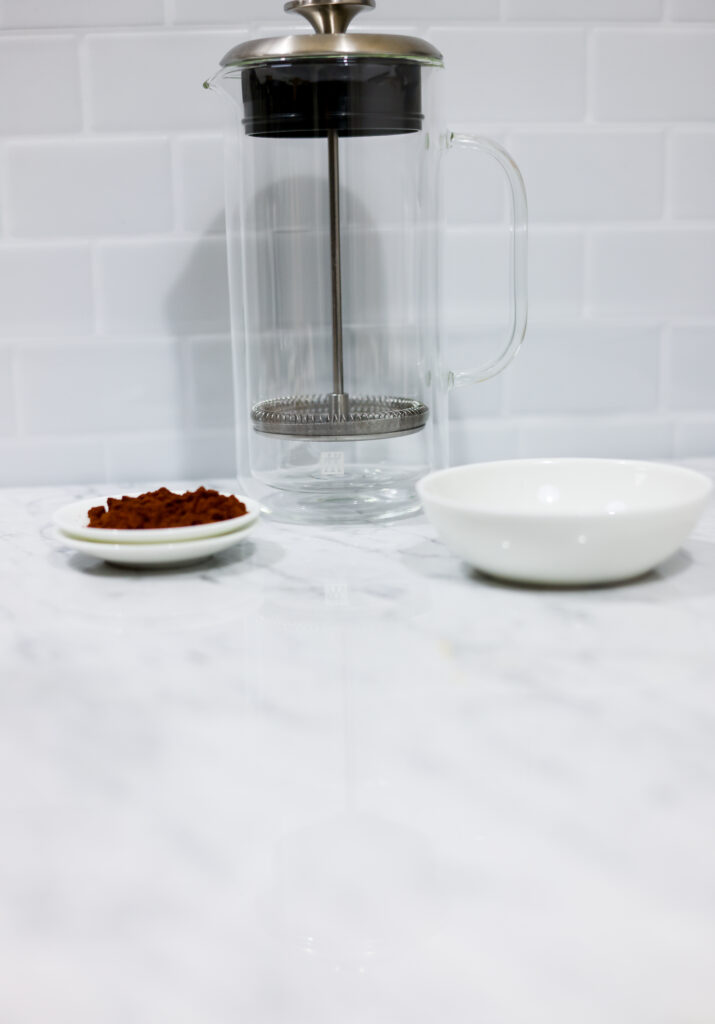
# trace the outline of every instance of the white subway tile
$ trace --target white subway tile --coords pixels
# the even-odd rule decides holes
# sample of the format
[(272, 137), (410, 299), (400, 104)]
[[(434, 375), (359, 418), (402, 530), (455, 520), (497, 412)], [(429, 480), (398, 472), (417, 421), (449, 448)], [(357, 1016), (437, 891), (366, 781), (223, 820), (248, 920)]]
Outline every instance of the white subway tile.
[(170, 230), (173, 222), (170, 154), (167, 140), (153, 139), (125, 141), (96, 141), (84, 140), (19, 143), (10, 146), (8, 152), (8, 184), (10, 199), (10, 218), (12, 234), (22, 236), (65, 236), (113, 234), (141, 234)]
[(220, 136), (178, 140), (177, 146), (178, 210), (180, 226), (187, 230), (203, 233), (221, 233), (225, 231), (224, 160), (224, 147)]
[(503, 222), (506, 216), (508, 195), (506, 179), (500, 168), (489, 155), (455, 145), (450, 149), (441, 166), (444, 201), (444, 214), (448, 223), (458, 225)]
[(191, 397), (191, 425), (199, 429), (229, 428), (234, 426), (233, 367), (230, 338), (194, 338), (190, 344), (188, 369)]
[(313, 31), (307, 22), (302, 18), (297, 17), (292, 20), (289, 27), (283, 17), (279, 17), (277, 21), (257, 24), (253, 23), (250, 28), (250, 38), (263, 38), (284, 36), (288, 34), (312, 34)]
[(236, 433), (232, 430), (226, 430), (206, 432), (188, 437), (185, 445), (186, 477), (197, 480), (236, 478)]
[(71, 132), (81, 128), (81, 111), (78, 52), (74, 39), (66, 36), (48, 37), (10, 36), (0, 39), (0, 95), (4, 98), (0, 106), (0, 135)]
[(715, 415), (707, 415), (690, 418), (681, 418), (675, 424), (674, 457), (679, 458), (698, 456), (715, 456)]
[[(361, 21), (354, 21), (350, 28), (351, 33), (357, 30), (366, 34), (393, 34), (426, 37), (427, 27), (424, 23), (420, 24), (414, 19), (396, 21), (390, 12), (373, 10), (362, 12), (368, 16)], [(313, 30), (305, 20), (297, 17), (287, 22), (284, 14), (270, 21), (252, 22), (248, 28), (251, 38), (283, 37), (288, 34), (313, 34)]]
[(444, 248), (444, 303), (446, 322), (452, 327), (466, 327), (505, 322), (509, 298), (509, 240), (506, 227), (502, 229), (486, 229), (479, 231), (452, 231), (448, 233)]
[[(510, 298), (510, 235), (505, 225), (502, 229), (486, 229), (470, 232), (448, 232), (444, 254), (445, 321), (452, 327), (503, 324), (505, 332)], [(583, 306), (584, 274), (584, 240), (580, 233), (545, 229), (531, 230), (529, 239), (528, 292), (531, 318), (558, 318), (580, 313)]]
[(67, 335), (91, 331), (93, 319), (93, 307), (89, 251), (86, 246), (57, 245), (49, 247), (7, 244), (0, 247), (0, 336), (8, 337), (34, 334)]
[[(262, 19), (274, 12), (277, 17), (281, 15), (283, 5), (275, 0), (241, 0), (240, 6), (233, 0), (174, 0), (174, 21), (178, 24), (220, 24), (233, 25)], [(298, 18), (286, 16), (286, 25), (285, 34), (291, 33)]]
[(659, 218), (663, 204), (664, 136), (659, 132), (612, 132), (562, 131), (514, 134), (509, 140), (508, 147), (522, 171), (527, 186), (530, 220), (547, 222), (572, 221), (627, 220)]
[(225, 333), (229, 326), (225, 245), (222, 238), (191, 241), (170, 241), (139, 243), (103, 243), (98, 248), (98, 300), (100, 329), (108, 334), (125, 333)]
[(520, 457), (540, 458), (557, 457), (594, 457), (658, 459), (671, 457), (673, 453), (673, 424), (662, 417), (612, 416), (607, 418), (582, 419), (577, 423), (567, 418), (550, 422), (534, 420), (519, 423), (518, 430), (519, 434), (518, 453)]
[(668, 373), (668, 390), (667, 399), (669, 408), (679, 410), (715, 412), (715, 327), (679, 326), (671, 328), (667, 345)]
[[(351, 24), (350, 31), (369, 33), (374, 32), (423, 36), (424, 24), (451, 21), (471, 22), (500, 21), (500, 0), (442, 0), (437, 10), (434, 0), (377, 0), (376, 8), (364, 10)], [(305, 20), (298, 16), (289, 17), (284, 13), (282, 0), (243, 0), (246, 6), (246, 16), (241, 12), (241, 22), (252, 21), (251, 33), (257, 37), (292, 34), (300, 30), (311, 31)], [(221, 22), (235, 23), (235, 5), (229, 0), (175, 0), (181, 21), (199, 23), (202, 19), (202, 12), (205, 5), (209, 14), (208, 20), (214, 23)]]
[(450, 425), (450, 465), (459, 465), (476, 462), (513, 458), (517, 455), (518, 441), (518, 431), (515, 424), (490, 420), (453, 421)]
[[(434, 20), (437, 14), (440, 21), (451, 20), (480, 21), (479, 20), (499, 20), (499, 0), (441, 0), (437, 8), (433, 0), (378, 0), (375, 10), (354, 23), (356, 30), (369, 31), (370, 24), (388, 19), (394, 21), (407, 19)], [(394, 31), (400, 31), (396, 26)]]
[(0, 0), (0, 27), (17, 29), (28, 28), (155, 24), (162, 24), (164, 19), (163, 0)]
[(715, 264), (715, 230), (691, 229), (644, 229), (601, 231), (595, 233), (591, 241), (591, 278), (588, 298), (595, 312), (677, 316), (715, 315), (715, 289), (713, 285), (713, 268)]
[(715, 133), (679, 132), (670, 139), (671, 150), (671, 210), (676, 217), (689, 218), (715, 218)]
[[(265, 20), (274, 17), (280, 26), (276, 34), (293, 34), (305, 23), (300, 16), (283, 14), (283, 0), (240, 0), (239, 4), (234, 0), (174, 0), (174, 21), (179, 24), (221, 24), (232, 25)], [(353, 31), (370, 31), (370, 26), (387, 18), (391, 20), (407, 18), (428, 18), (434, 15), (434, 0), (379, 0), (376, 9), (366, 11), (353, 24)], [(440, 10), (440, 17), (451, 17), (476, 19), (490, 17), (499, 18), (499, 0), (443, 0)], [(257, 34), (262, 33), (262, 26), (258, 25)]]
[[(501, 375), (491, 379), (471, 386), (467, 386), (451, 392), (449, 406), (451, 419), (464, 421), (481, 417), (499, 416), (503, 400), (503, 381)], [(455, 370), (466, 370), (472, 367), (472, 362), (463, 362), (455, 363)]]
[(13, 434), (16, 430), (15, 399), (13, 373), (13, 348), (9, 345), (0, 345), (0, 436)]
[[(505, 329), (480, 330), (476, 329), (448, 330), (444, 356), (446, 363), (453, 372), (459, 373), (487, 364), (504, 348)], [(502, 406), (503, 374), (489, 380), (454, 390), (450, 393), (449, 404), (450, 418), (454, 420), (465, 420), (481, 417), (498, 415)]]
[(715, 31), (708, 29), (667, 31), (649, 30), (604, 30), (596, 30), (594, 59), (596, 116), (602, 120), (629, 121), (709, 120), (715, 116)]
[[(405, 322), (406, 311), (413, 307), (419, 283), (418, 240), (398, 230), (365, 230), (344, 223), (341, 238), (343, 252), (342, 273), (344, 322), (350, 330), (368, 326), (368, 339), (360, 345), (366, 364), (370, 362), (369, 351), (380, 344), (373, 328), (375, 324), (382, 324), (387, 329), (399, 329)], [(282, 285), (282, 294), (275, 303), (283, 324), (288, 324), (303, 316), (309, 324), (312, 316), (318, 323), (329, 315), (329, 236), (285, 232), (275, 248), (275, 272)], [(311, 292), (306, 296), (306, 284)]]
[(537, 21), (552, 20), (563, 20), (570, 21), (587, 20), (602, 21), (655, 20), (661, 17), (663, 0), (503, 0), (505, 18)]
[(107, 475), (108, 480), (131, 484), (147, 482), (147, 489), (162, 486), (168, 486), (171, 481), (181, 479), (189, 475), (184, 472), (185, 461), (184, 456), (185, 435), (179, 433), (161, 434), (148, 433), (138, 438), (129, 438), (121, 436), (107, 438), (105, 444)]
[(101, 434), (119, 431), (133, 433), (154, 429), (180, 427), (185, 418), (188, 383), (182, 376), (177, 342), (170, 339), (135, 340), (126, 338), (115, 342), (91, 340), (66, 342), (62, 344), (30, 342), (19, 347), (17, 362), (18, 399), (25, 433), (32, 435), (55, 434)]
[(710, 0), (669, 0), (671, 17), (676, 20), (689, 21), (715, 21), (715, 4)]
[(233, 431), (216, 431), (200, 435), (177, 433), (148, 434), (143, 438), (116, 437), (108, 439), (106, 446), (107, 474), (109, 479), (133, 481), (152, 480), (157, 486), (178, 479), (191, 479), (211, 483), (212, 478), (229, 478), (235, 476), (235, 441)]
[(121, 33), (88, 36), (87, 43), (91, 127), (101, 130), (208, 129), (221, 125), (224, 114), (223, 104), (219, 96), (202, 88), (202, 83), (218, 69), (220, 60), (230, 47), (241, 40), (245, 33), (227, 32), (176, 32), (170, 33)]
[(101, 441), (81, 438), (54, 438), (32, 439), (20, 438), (9, 441), (0, 441), (0, 486), (29, 486), (92, 482), (104, 480), (105, 475), (105, 462), (104, 449)]
[(508, 407), (511, 414), (576, 414), (644, 412), (657, 408), (660, 367), (660, 334), (656, 328), (622, 328), (575, 324), (531, 327), (519, 356), (508, 373)]
[[(341, 216), (345, 226), (373, 229), (389, 226), (414, 233), (416, 213), (423, 205), (423, 162), (425, 138), (422, 134), (405, 134), (340, 140), (341, 179)], [(283, 220), (297, 222), (298, 212), (289, 212), (293, 201), (301, 204), (303, 218), (311, 214), (314, 221), (329, 230), (329, 213), (325, 199), (328, 191), (328, 177), (324, 153), (310, 144), (307, 150), (293, 156), (289, 173), (295, 175), (298, 184), (292, 196), (286, 186), (286, 163), (285, 159), (272, 180), (262, 183), (265, 190), (256, 194), (257, 201), (272, 203)], [(441, 165), (446, 168), (449, 163), (448, 157)], [(480, 161), (473, 161), (477, 170)]]
[(528, 285), (530, 320), (532, 324), (540, 318), (551, 318), (569, 316), (582, 311), (584, 298), (584, 260), (585, 244), (583, 235), (573, 232), (561, 232), (557, 229), (535, 228), (530, 231), (529, 240)]
[(581, 119), (585, 112), (586, 76), (585, 34), (579, 29), (455, 28), (434, 28), (429, 35), (432, 42), (444, 53), (447, 70), (447, 110), (453, 122), (477, 124), (485, 121), (491, 124), (513, 121), (569, 121)]

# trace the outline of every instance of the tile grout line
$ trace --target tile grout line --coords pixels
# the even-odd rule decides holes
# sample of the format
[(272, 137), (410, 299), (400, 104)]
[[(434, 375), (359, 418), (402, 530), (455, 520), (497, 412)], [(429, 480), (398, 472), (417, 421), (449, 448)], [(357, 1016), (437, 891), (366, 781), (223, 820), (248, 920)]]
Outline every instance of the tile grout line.
[(80, 33), (76, 38), (76, 43), (79, 74), (81, 120), (81, 129), (79, 136), (84, 138), (91, 137), (92, 106), (90, 96), (90, 80), (89, 57), (86, 33)]
[(27, 418), (23, 393), (20, 381), (20, 343), (16, 340), (12, 345), (12, 389), (15, 405), (15, 417), (16, 437), (21, 440), (27, 438), (28, 434), (27, 429)]
[(585, 75), (586, 79), (585, 100), (586, 112), (583, 124), (590, 126), (596, 124), (595, 110), (597, 82), (596, 65), (596, 52), (597, 36), (592, 27), (587, 27), (586, 32), (586, 39), (585, 50), (586, 58)]
[(673, 187), (672, 183), (674, 155), (674, 134), (672, 128), (666, 128), (664, 132), (663, 163), (663, 196), (661, 220), (666, 225), (681, 225), (673, 216)]
[(87, 233), (72, 235), (38, 235), (7, 238), (8, 246), (4, 241), (0, 241), (0, 248), (12, 247), (15, 251), (44, 249), (51, 250), (66, 247), (76, 247), (84, 243), (91, 242), (96, 244), (120, 247), (135, 246), (147, 247), (175, 242), (194, 242), (219, 240), (223, 241), (225, 237), (224, 231), (204, 232), (185, 229), (178, 230), (172, 228), (172, 230), (142, 234), (91, 234)]
[(582, 291), (582, 315), (587, 320), (593, 320), (593, 305), (592, 301), (593, 291), (593, 269), (594, 257), (593, 250), (594, 242), (593, 233), (588, 229), (584, 232), (583, 241), (583, 268)]
[(100, 299), (101, 292), (100, 255), (100, 243), (98, 239), (89, 239), (90, 274), (90, 284), (92, 304), (92, 320), (94, 328), (94, 335), (93, 340), (98, 341), (103, 337), (101, 309), (102, 305)]
[(187, 232), (183, 226), (184, 221), (183, 212), (183, 185), (179, 171), (179, 162), (178, 149), (180, 142), (175, 133), (169, 136), (171, 188), (172, 216), (172, 235), (175, 237)]
[[(567, 137), (580, 130), (590, 137), (610, 136), (623, 137), (655, 135), (670, 129), (676, 131), (693, 131), (711, 137), (715, 136), (715, 122), (698, 120), (679, 120), (616, 122), (594, 122), (583, 128), (585, 122), (574, 120), (532, 121), (528, 122), (507, 120), (496, 123), (455, 119), (450, 122), (450, 127), (456, 132), (505, 136), (513, 134), (526, 134)], [(88, 131), (97, 142), (126, 141), (145, 141), (152, 138), (164, 137), (170, 132), (183, 139), (221, 138), (222, 133), (219, 127), (161, 125), (154, 127), (125, 129), (89, 127)], [(46, 132), (8, 132), (4, 138), (29, 143), (61, 141), (72, 141), (82, 137), (82, 131), (66, 131)]]
[[(637, 221), (627, 220), (535, 221), (529, 221), (529, 232), (542, 237), (571, 237), (589, 231), (595, 234), (603, 234), (615, 231), (646, 234), (654, 232), (682, 232), (694, 235), (713, 232), (715, 228), (715, 218), (665, 221), (649, 217)], [(496, 234), (504, 225), (502, 221), (484, 221), (474, 225), (448, 224), (448, 234), (461, 237), (472, 235), (485, 237)]]
[(8, 140), (0, 137), (0, 238), (4, 242), (9, 241), (11, 237), (11, 212), (9, 170), (9, 145)]
[[(499, 16), (495, 18), (446, 18), (438, 22), (433, 18), (393, 20), (388, 23), (373, 22), (370, 32), (378, 34), (382, 30), (398, 33), (414, 28), (424, 35), (433, 31), (463, 31), (468, 30), (505, 35), (514, 31), (537, 34), (575, 32), (593, 29), (612, 32), (660, 34), (667, 31), (679, 35), (693, 34), (698, 30), (711, 36), (715, 31), (715, 22), (711, 19), (675, 20), (667, 15), (661, 19), (603, 20), (598, 18), (537, 20), (518, 19)], [(40, 25), (22, 28), (13, 27), (1, 28), (3, 39), (56, 38), (60, 36), (68, 37), (78, 32), (98, 33), (104, 35), (138, 34), (155, 35), (174, 28), (183, 33), (207, 33), (231, 31), (254, 34), (258, 30), (276, 34), (307, 34), (309, 30), (286, 32), (286, 21), (253, 19), (248, 20), (232, 19), (217, 21), (177, 21), (174, 10), (174, 0), (165, 0), (164, 20), (155, 23), (141, 22), (124, 22), (117, 24)]]
[(658, 411), (662, 416), (673, 412), (668, 408), (669, 390), (668, 386), (672, 364), (672, 323), (668, 322), (661, 325), (659, 341), (659, 371), (658, 390), (659, 394)]

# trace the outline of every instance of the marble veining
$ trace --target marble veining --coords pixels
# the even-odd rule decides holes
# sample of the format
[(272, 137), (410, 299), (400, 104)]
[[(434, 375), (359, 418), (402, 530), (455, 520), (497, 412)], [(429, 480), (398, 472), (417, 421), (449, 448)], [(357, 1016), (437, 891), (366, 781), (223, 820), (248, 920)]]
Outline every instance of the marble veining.
[[(115, 569), (57, 544), (49, 520), (55, 508), (94, 491), (67, 487), (0, 491), (0, 1021), (4, 1024), (468, 1024), (709, 1024), (715, 1019), (715, 510), (711, 505), (684, 549), (658, 570), (631, 584), (582, 590), (519, 588), (480, 578), (448, 553), (423, 517), (388, 527), (296, 528), (263, 521), (246, 543), (195, 567), (155, 572)], [(691, 463), (715, 476), (715, 459)]]

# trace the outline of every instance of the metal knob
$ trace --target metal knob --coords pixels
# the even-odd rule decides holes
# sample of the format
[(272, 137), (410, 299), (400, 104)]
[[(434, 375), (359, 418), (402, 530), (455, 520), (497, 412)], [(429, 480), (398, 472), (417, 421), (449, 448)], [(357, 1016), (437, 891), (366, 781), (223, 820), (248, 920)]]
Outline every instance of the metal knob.
[(288, 0), (283, 7), (286, 12), (299, 13), (307, 19), (317, 34), (341, 34), (347, 31), (349, 24), (355, 16), (365, 10), (369, 10), (375, 7), (375, 0)]

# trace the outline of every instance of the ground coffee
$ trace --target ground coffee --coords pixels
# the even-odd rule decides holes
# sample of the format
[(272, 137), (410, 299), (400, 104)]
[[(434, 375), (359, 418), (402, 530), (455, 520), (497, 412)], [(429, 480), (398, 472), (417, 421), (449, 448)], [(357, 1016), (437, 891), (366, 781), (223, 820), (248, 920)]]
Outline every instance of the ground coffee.
[(103, 528), (142, 529), (196, 525), (226, 520), (243, 515), (247, 512), (246, 506), (234, 496), (223, 495), (216, 491), (202, 487), (179, 494), (162, 487), (154, 491), (147, 492), (135, 497), (109, 498), (106, 506), (96, 506), (89, 510), (89, 526)]

